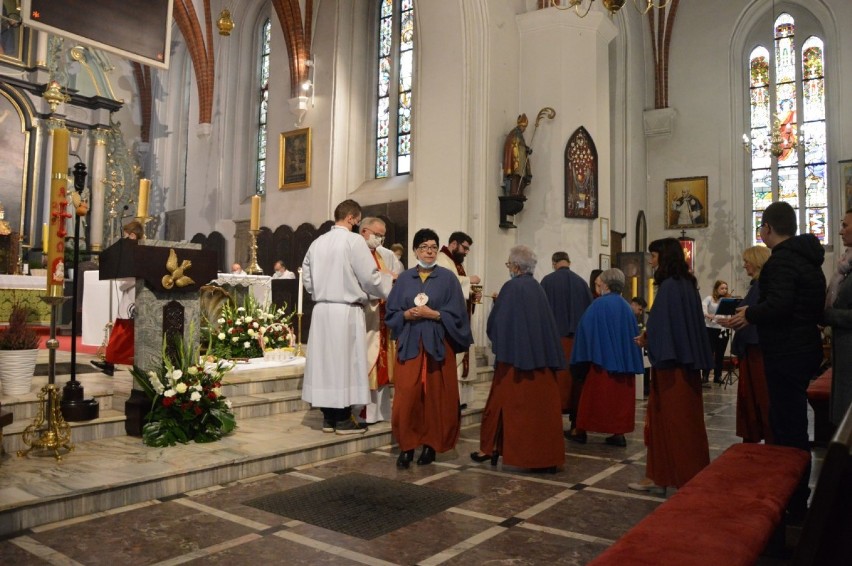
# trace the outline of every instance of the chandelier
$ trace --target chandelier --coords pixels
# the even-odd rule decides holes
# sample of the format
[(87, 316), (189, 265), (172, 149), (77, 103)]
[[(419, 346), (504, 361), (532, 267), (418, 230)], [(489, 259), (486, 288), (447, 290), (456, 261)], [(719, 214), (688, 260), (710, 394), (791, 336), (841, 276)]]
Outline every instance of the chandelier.
[(789, 119), (782, 121), (780, 117), (776, 114), (770, 135), (759, 138), (750, 139), (748, 134), (743, 134), (743, 145), (744, 149), (747, 153), (751, 153), (753, 149), (758, 153), (764, 153), (768, 152), (777, 159), (787, 155), (796, 150), (798, 143), (798, 139), (795, 124)]
[[(573, 8), (578, 17), (584, 17), (588, 14), (595, 0), (550, 0), (552, 6), (564, 10)], [(632, 0), (634, 6), (639, 13), (645, 14), (653, 8), (661, 9), (667, 6), (671, 0), (660, 0), (659, 4), (651, 0)], [(601, 0), (602, 4), (612, 18), (627, 2), (627, 0)]]

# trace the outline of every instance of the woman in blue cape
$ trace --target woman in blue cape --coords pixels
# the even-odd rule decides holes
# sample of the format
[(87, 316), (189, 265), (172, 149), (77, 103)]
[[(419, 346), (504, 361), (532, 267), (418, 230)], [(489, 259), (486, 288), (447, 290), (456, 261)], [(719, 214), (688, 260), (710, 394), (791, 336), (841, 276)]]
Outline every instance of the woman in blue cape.
[(556, 371), (566, 366), (558, 331), (546, 296), (541, 286), (532, 276), (537, 260), (531, 249), (525, 246), (516, 246), (511, 249), (507, 265), (511, 278), (501, 289), (487, 321), (487, 333), (492, 344), (496, 365), (490, 393), (483, 412), (480, 436), (480, 451), (471, 453), (472, 460), (480, 462), (490, 459), (492, 465), (496, 465), (501, 455), (506, 465), (545, 471), (555, 471), (564, 464), (565, 448), (562, 433), (561, 403)]
[(645, 439), (647, 447), (646, 478), (641, 482), (629, 484), (629, 488), (640, 491), (658, 491), (669, 486), (680, 487), (709, 464), (709, 449), (704, 419), (701, 377), (701, 371), (713, 368), (713, 362), (695, 277), (690, 273), (680, 244), (675, 238), (665, 238), (651, 243), (648, 248), (651, 253), (650, 265), (656, 269), (654, 277), (658, 290), (650, 311), (645, 333), (636, 342), (641, 346), (646, 346), (652, 369), (651, 388), (647, 405)]
[(599, 277), (602, 296), (592, 303), (581, 318), (576, 335), (570, 364), (572, 375), (581, 379), (585, 376), (578, 408), (576, 431), (570, 436), (571, 440), (586, 442), (586, 431), (591, 431), (611, 434), (605, 440), (609, 445), (626, 446), (625, 433), (633, 431), (635, 426), (635, 374), (644, 374), (644, 366), (640, 348), (633, 342), (639, 334), (636, 318), (628, 302), (621, 296), (625, 282), (625, 276), (621, 270), (615, 268), (604, 271)]
[(446, 452), (454, 448), (459, 435), (459, 397), (456, 368), (455, 353), (467, 350), (473, 342), (464, 297), (456, 274), (436, 264), (439, 242), (437, 234), (429, 229), (421, 229), (413, 237), (413, 248), (419, 265), (399, 275), (388, 298), (385, 322), (397, 342), (397, 355), (394, 371), (394, 394), (392, 412), (392, 429), (400, 448), (397, 467), (404, 469), (410, 466), (416, 446), (424, 445), (416, 464), (424, 465), (433, 463), (437, 452)]

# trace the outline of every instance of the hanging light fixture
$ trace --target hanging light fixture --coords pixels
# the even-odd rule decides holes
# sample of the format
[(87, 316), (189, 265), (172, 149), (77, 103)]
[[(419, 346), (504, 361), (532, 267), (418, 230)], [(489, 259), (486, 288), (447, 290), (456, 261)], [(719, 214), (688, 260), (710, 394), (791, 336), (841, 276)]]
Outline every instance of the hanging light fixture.
[[(579, 18), (585, 17), (590, 11), (595, 0), (551, 0), (551, 6), (555, 7), (562, 10), (573, 9)], [(659, 4), (651, 0), (633, 0), (633, 5), (639, 13), (645, 14), (653, 8), (661, 9), (667, 6), (671, 0), (660, 0)], [(602, 0), (600, 1), (611, 17), (615, 15), (627, 2), (627, 0)]]
[(678, 239), (680, 245), (683, 251), (685, 260), (688, 265), (690, 274), (694, 272), (696, 245), (695, 239), (687, 236), (685, 230), (682, 230), (681, 236)]
[(230, 36), (231, 31), (234, 29), (235, 25), (230, 12), (226, 7), (220, 13), (219, 17), (217, 21), (217, 26), (220, 35), (225, 36)]

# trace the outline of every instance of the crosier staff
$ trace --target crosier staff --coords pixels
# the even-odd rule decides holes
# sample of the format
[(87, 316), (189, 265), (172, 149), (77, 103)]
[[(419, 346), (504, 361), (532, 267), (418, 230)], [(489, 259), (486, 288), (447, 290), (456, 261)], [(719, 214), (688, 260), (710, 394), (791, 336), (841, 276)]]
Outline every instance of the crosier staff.
[(529, 162), (529, 156), (533, 151), (533, 144), (539, 125), (543, 118), (554, 119), (556, 115), (555, 110), (551, 107), (544, 107), (538, 112), (534, 126), (534, 130), (529, 143), (527, 146), (528, 149), (526, 153), (523, 157), (524, 159), (522, 167), (519, 169), (523, 172), (522, 179), (526, 179)]

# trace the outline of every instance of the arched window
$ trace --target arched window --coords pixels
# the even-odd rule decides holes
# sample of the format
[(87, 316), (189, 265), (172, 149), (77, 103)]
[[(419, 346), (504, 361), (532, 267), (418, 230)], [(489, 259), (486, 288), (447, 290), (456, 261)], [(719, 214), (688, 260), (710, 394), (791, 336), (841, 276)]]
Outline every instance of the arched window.
[(825, 56), (823, 39), (813, 34), (799, 42), (796, 32), (796, 20), (786, 11), (774, 19), (771, 38), (751, 50), (748, 63), (749, 105), (751, 175), (752, 243), (761, 242), (758, 229), (763, 211), (771, 202), (787, 201), (798, 213), (799, 233), (813, 233), (823, 245), (829, 244), (828, 209), (827, 142), (826, 129)]
[(375, 149), (375, 177), (380, 178), (411, 173), (412, 91), (414, 73), (414, 0), (379, 0), (378, 18), (377, 57), (378, 70), (376, 86), (377, 92)]
[(264, 195), (266, 184), (268, 131), (267, 127), (269, 92), (270, 54), (271, 20), (267, 18), (264, 22), (261, 30), (258, 54), (258, 81), (257, 90), (259, 102), (258, 107), (256, 164), (256, 183), (255, 192), (260, 195)]

